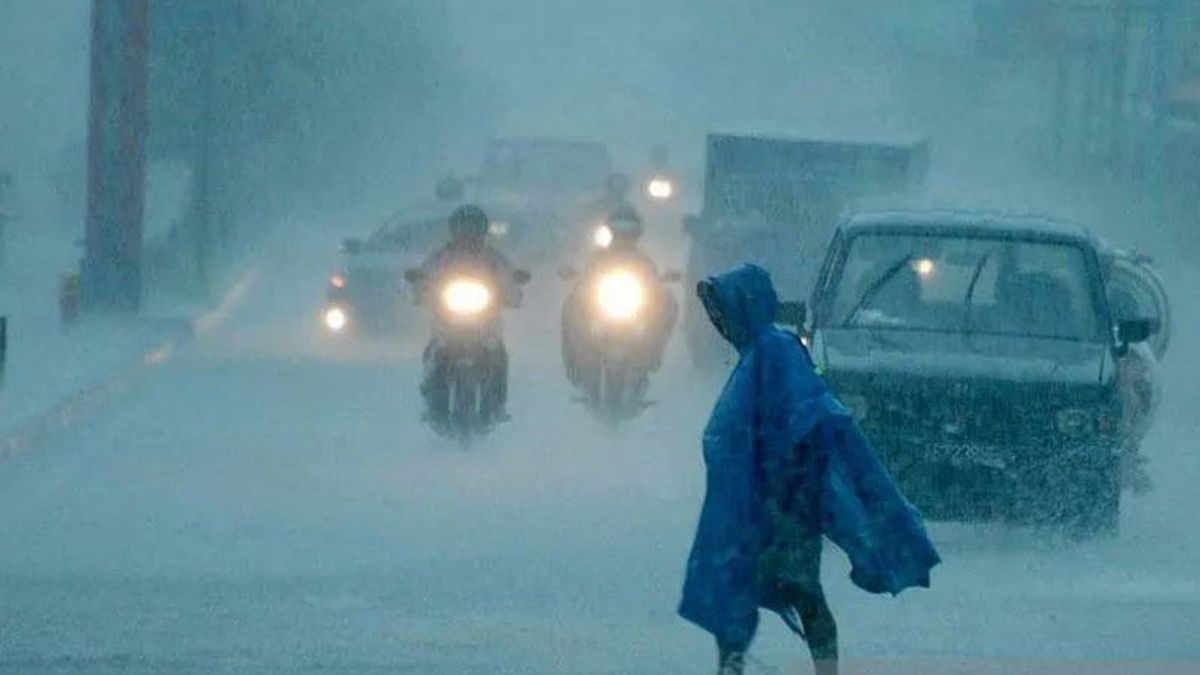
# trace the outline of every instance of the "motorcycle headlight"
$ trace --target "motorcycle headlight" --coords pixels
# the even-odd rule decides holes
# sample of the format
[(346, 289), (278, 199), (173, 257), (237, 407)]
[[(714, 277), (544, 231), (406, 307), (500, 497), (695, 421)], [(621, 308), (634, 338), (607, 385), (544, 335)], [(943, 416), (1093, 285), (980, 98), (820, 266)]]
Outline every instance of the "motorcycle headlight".
[(498, 238), (506, 237), (510, 231), (510, 224), (506, 221), (493, 221), (489, 223), (488, 232), (492, 236)]
[(649, 196), (654, 199), (659, 200), (665, 200), (669, 199), (673, 196), (675, 189), (672, 181), (664, 177), (655, 177), (648, 182), (646, 190)]
[(453, 314), (463, 316), (470, 316), (478, 314), (486, 310), (492, 302), (492, 291), (488, 286), (476, 280), (470, 279), (460, 279), (449, 282), (441, 291), (441, 301), (446, 310)]
[(1093, 416), (1086, 410), (1077, 408), (1065, 408), (1055, 413), (1055, 427), (1061, 433), (1070, 437), (1082, 436), (1092, 432), (1094, 428)]
[(637, 317), (646, 302), (646, 290), (638, 276), (628, 271), (617, 271), (608, 273), (601, 277), (596, 290), (596, 300), (599, 308), (605, 317), (618, 321), (628, 321)]
[(344, 289), (347, 284), (347, 280), (345, 276), (341, 274), (335, 274), (330, 277), (329, 283), (333, 288), (340, 289)]
[(593, 243), (600, 248), (608, 248), (612, 243), (614, 236), (611, 228), (606, 224), (600, 224), (593, 232)]
[(337, 306), (333, 306), (326, 309), (322, 317), (323, 325), (330, 331), (334, 333), (340, 333), (345, 329), (349, 322), (349, 318), (347, 312), (342, 308)]

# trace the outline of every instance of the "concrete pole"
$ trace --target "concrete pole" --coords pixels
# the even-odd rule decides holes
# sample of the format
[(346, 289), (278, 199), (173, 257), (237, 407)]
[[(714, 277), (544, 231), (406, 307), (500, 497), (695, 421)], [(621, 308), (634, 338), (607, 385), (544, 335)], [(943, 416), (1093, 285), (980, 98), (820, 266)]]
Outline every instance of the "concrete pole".
[(1110, 147), (1111, 167), (1116, 175), (1127, 176), (1132, 173), (1127, 155), (1128, 145), (1128, 120), (1129, 80), (1128, 71), (1132, 14), (1130, 0), (1118, 0), (1114, 21), (1111, 52), (1113, 60), (1112, 64), (1110, 98), (1110, 122), (1111, 132)]
[(138, 311), (141, 301), (141, 268), (147, 126), (147, 102), (149, 0), (93, 0), (92, 15), (88, 157), (88, 189), (85, 234), (85, 253), (81, 270), (81, 302), (88, 311)]

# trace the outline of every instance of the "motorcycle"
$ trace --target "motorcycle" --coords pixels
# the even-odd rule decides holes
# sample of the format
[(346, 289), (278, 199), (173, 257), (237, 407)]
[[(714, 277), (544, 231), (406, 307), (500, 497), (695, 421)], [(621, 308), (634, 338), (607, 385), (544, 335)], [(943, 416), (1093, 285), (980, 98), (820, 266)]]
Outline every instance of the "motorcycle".
[(664, 344), (672, 329), (677, 311), (674, 299), (664, 288), (664, 284), (676, 282), (682, 277), (678, 272), (669, 272), (655, 277), (633, 265), (625, 265), (619, 260), (600, 266), (583, 278), (574, 269), (561, 270), (560, 278), (578, 282), (567, 300), (563, 315), (563, 355), (568, 377), (581, 393), (581, 401), (601, 418), (614, 422), (635, 416), (651, 404), (646, 398), (650, 373), (656, 368)]
[[(424, 271), (412, 269), (405, 272), (405, 279), (416, 291), (418, 304), (425, 299), (423, 289), (431, 289), (433, 297), (434, 325), (433, 336), (425, 352), (426, 367), (434, 370), (424, 378), (423, 393), (432, 404), (426, 419), (441, 434), (467, 442), (471, 437), (487, 433), (500, 419), (507, 382), (507, 358), (500, 329), (499, 314), (505, 301), (496, 281), (476, 270), (468, 269), (453, 270), (434, 279), (427, 279)], [(532, 277), (526, 270), (516, 270), (511, 281), (518, 286), (528, 283)]]

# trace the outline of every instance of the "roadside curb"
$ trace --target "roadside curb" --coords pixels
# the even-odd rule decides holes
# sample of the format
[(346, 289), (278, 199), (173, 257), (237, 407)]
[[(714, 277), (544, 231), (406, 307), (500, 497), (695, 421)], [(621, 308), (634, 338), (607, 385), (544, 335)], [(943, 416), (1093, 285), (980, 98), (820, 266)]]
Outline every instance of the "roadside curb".
[(114, 374), (61, 399), (44, 413), (31, 419), (0, 439), (0, 464), (31, 450), (53, 435), (69, 430), (103, 409), (144, 374), (169, 362), (181, 348), (221, 326), (257, 281), (259, 270), (253, 269), (238, 279), (215, 307), (190, 320), (179, 319), (180, 331), (144, 352)]

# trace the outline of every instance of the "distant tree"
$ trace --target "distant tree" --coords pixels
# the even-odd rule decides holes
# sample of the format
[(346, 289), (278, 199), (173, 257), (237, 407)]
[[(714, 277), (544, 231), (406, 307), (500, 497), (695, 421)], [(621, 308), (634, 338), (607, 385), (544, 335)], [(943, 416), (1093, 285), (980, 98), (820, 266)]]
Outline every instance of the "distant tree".
[(439, 3), (414, 0), (287, 0), (154, 0), (152, 5), (150, 94), (151, 158), (183, 160), (193, 168), (193, 208), (186, 228), (199, 234), (200, 255), (207, 255), (250, 210), (256, 212), (361, 181), (362, 168), (351, 161), (365, 154), (378, 153), (382, 129), (393, 139), (436, 113), (436, 102), (462, 78), (447, 39), (449, 29)]

